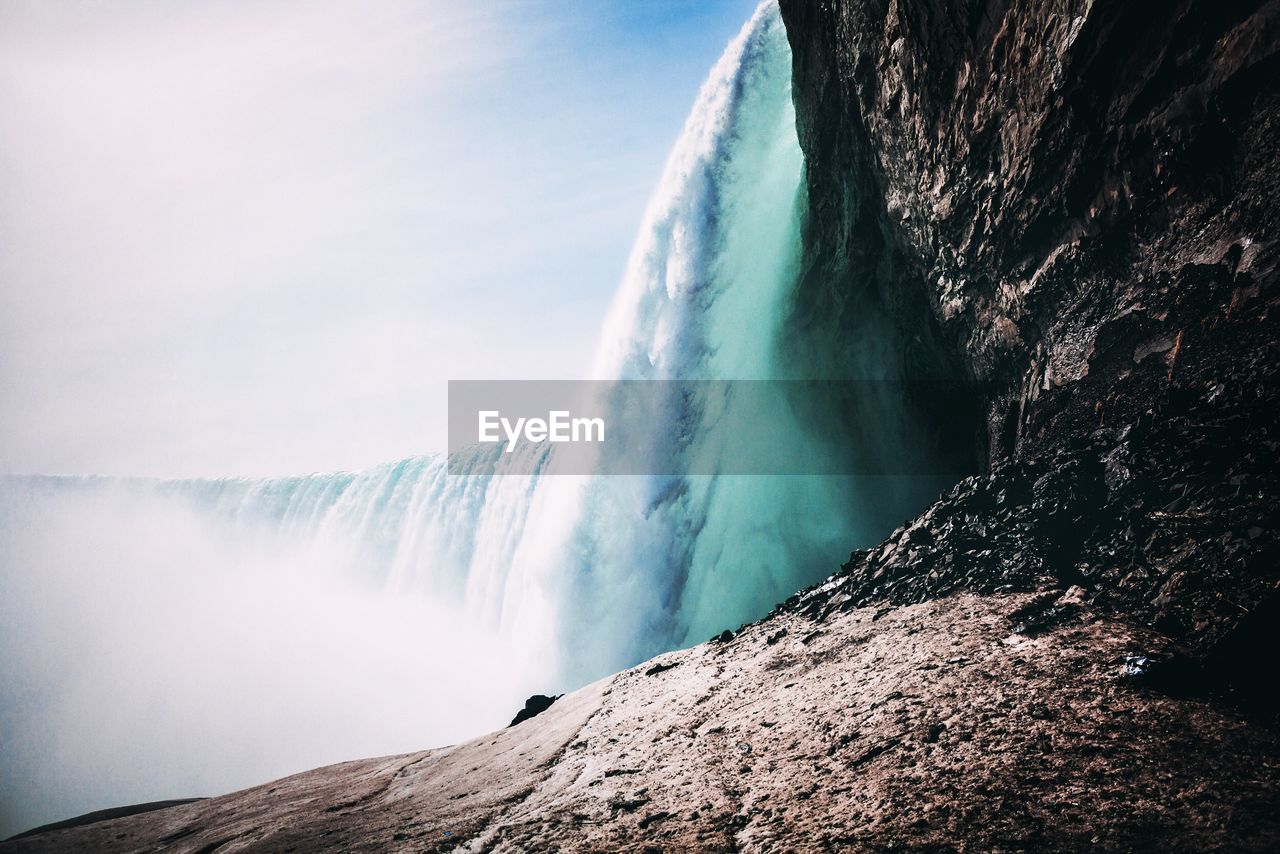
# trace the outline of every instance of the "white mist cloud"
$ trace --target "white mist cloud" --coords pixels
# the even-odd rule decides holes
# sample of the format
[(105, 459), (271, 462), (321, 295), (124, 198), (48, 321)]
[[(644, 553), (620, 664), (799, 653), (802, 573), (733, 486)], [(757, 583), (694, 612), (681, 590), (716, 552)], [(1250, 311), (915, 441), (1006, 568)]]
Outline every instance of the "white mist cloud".
[(544, 688), (549, 675), (521, 659), (521, 651), (468, 623), (455, 608), (420, 597), (362, 588), (315, 550), (281, 549), (232, 535), (225, 525), (167, 502), (104, 486), (31, 493), (11, 482), (0, 496), (0, 649), (0, 838), (36, 825), (111, 805), (222, 793), (330, 762), (445, 745), (506, 724), (528, 695)]

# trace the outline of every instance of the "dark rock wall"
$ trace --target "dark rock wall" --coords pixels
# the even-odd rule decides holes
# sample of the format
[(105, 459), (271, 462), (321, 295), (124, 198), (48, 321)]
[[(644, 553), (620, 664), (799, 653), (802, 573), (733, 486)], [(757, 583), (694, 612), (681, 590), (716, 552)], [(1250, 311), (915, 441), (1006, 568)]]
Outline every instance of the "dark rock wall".
[(793, 50), (798, 129), (808, 168), (809, 213), (802, 295), (814, 318), (882, 310), (899, 326), (906, 344), (902, 356), (914, 375), (959, 372), (991, 385), (985, 413), (990, 459), (1033, 453), (1044, 439), (1137, 417), (1188, 362), (1207, 362), (1224, 381), (1248, 354), (1235, 343), (1241, 336), (1266, 347), (1275, 335), (1257, 330), (1274, 316), (1277, 206), (1276, 129), (1280, 3), (1185, 0), (1173, 3), (940, 0), (780, 0)]
[(809, 198), (799, 320), (858, 333), (858, 316), (881, 316), (894, 326), (907, 376), (961, 376), (978, 382), (980, 440), (990, 474), (968, 480), (877, 549), (857, 552), (832, 584), (787, 603), (812, 609), (920, 601), (961, 589), (984, 591), (1080, 585), (1091, 603), (1153, 626), (1173, 638), (1246, 695), (1262, 685), (1262, 705), (1280, 717), (1276, 644), (1280, 642), (1280, 347), (1276, 282), (1280, 189), (1280, 3), (1187, 0), (1166, 3), (943, 0), (780, 0), (794, 55), (794, 95)]

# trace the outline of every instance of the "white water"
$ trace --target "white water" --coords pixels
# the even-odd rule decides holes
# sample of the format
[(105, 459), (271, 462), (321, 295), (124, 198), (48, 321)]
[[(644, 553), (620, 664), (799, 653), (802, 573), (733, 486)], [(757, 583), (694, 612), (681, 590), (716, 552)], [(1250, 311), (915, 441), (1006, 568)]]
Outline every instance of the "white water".
[[(0, 708), (3, 712), (0, 832), (117, 803), (222, 791), (328, 761), (446, 743), (504, 724), (528, 693), (560, 690), (762, 615), (772, 604), (836, 568), (854, 546), (872, 543), (924, 499), (931, 485), (900, 479), (797, 477), (449, 477), (440, 458), (421, 456), (364, 472), (256, 480), (166, 481), (14, 477), (0, 488), (0, 576), (4, 588)], [(766, 379), (805, 376), (778, 355), (795, 293), (804, 200), (790, 89), (790, 55), (777, 11), (766, 2), (726, 51), (699, 95), (647, 213), (602, 340), (596, 377)], [(849, 376), (875, 375), (875, 366), (848, 365)], [(838, 451), (807, 437), (815, 453)]]

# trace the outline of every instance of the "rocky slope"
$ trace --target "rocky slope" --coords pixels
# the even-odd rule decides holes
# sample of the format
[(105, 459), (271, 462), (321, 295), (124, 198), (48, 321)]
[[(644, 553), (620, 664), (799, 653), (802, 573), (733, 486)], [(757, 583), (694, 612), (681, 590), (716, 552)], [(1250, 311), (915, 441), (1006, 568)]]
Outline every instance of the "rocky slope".
[(1275, 850), (1280, 847), (1280, 739), (1276, 718), (1280, 500), (1276, 312), (1280, 3), (1175, 1), (1158, 10), (1127, 2), (781, 0), (795, 59), (795, 98), (810, 195), (798, 324), (824, 324), (853, 341), (866, 323), (896, 326), (905, 376), (972, 381), (981, 392), (973, 435), (988, 465), (875, 549), (857, 552), (828, 582), (788, 599), (767, 620), (575, 691), (513, 728), (453, 748), (338, 765), (223, 797), (31, 836), (3, 850), (710, 850), (1050, 849)]
[[(957, 595), (908, 607), (845, 609), (820, 622), (801, 613), (784, 613), (725, 640), (666, 655), (568, 695), (531, 720), (457, 747), (332, 766), (219, 798), (30, 837), (2, 847), (13, 852), (160, 850), (186, 852), (281, 851), (785, 851), (947, 849), (961, 840), (972, 850), (1069, 849), (1272, 850), (1280, 834), (1275, 792), (1280, 781), (1280, 736), (1207, 699), (1172, 698), (1147, 686), (1138, 655), (1164, 655), (1168, 642), (1158, 634), (1101, 617), (1081, 602), (1079, 589), (1038, 594)], [(1071, 609), (1070, 618), (1027, 622), (1043, 599)]]

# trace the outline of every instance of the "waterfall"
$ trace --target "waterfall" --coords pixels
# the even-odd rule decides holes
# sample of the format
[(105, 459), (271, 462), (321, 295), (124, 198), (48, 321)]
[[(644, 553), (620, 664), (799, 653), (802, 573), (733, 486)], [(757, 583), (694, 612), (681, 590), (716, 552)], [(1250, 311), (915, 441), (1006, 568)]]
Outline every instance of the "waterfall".
[[(183, 701), (156, 701), (173, 718), (205, 719), (191, 710), (254, 690), (236, 668), (252, 673), (285, 708), (256, 719), (264, 728), (298, 716), (324, 718), (321, 695), (343, 713), (323, 727), (326, 750), (316, 754), (313, 739), (254, 768), (132, 793), (140, 800), (235, 784), (317, 762), (452, 740), (504, 722), (526, 693), (566, 690), (667, 649), (690, 644), (764, 614), (774, 603), (837, 568), (852, 547), (871, 544), (926, 499), (937, 483), (901, 478), (709, 475), (598, 478), (537, 475), (547, 451), (528, 451), (539, 457), (519, 475), (450, 475), (441, 456), (414, 457), (360, 472), (263, 479), (152, 480), (14, 476), (0, 481), (0, 567), (8, 597), (3, 635), (11, 655), (0, 671), (6, 717), (25, 733), (39, 727), (40, 709), (16, 697), (25, 690), (74, 705), (113, 691), (177, 692), (187, 670), (207, 673), (211, 685), (196, 678)], [(805, 379), (805, 367), (783, 358), (803, 331), (789, 324), (796, 295), (805, 199), (790, 87), (790, 53), (776, 5), (765, 1), (726, 50), (702, 88), (652, 198), (603, 333), (593, 375), (602, 379)], [(320, 672), (287, 697), (296, 674), (254, 669), (277, 645), (302, 644), (293, 666)], [(50, 639), (46, 622), (84, 591), (84, 620)], [(103, 728), (103, 738), (142, 739), (124, 706)], [(841, 453), (839, 436), (800, 433), (805, 453)], [(383, 658), (387, 673), (364, 690), (389, 696), (337, 699), (365, 685), (369, 661)], [(883, 400), (876, 412), (886, 432), (896, 432), (902, 414)], [(216, 658), (239, 637), (246, 652), (225, 670)], [(411, 698), (388, 698), (407, 679), (424, 684)], [(38, 638), (76, 655), (50, 662)], [(243, 751), (245, 742), (223, 732), (222, 749)], [(47, 677), (61, 664), (90, 676)], [(175, 740), (188, 733), (180, 721), (166, 721)], [(185, 612), (208, 633), (192, 639)], [(620, 402), (617, 417), (646, 419)], [(848, 365), (849, 376), (874, 374), (866, 365)], [(280, 635), (273, 626), (282, 612), (292, 621)], [(397, 720), (379, 741), (377, 720)], [(99, 611), (121, 607), (119, 624)], [(48, 751), (32, 748), (33, 768)], [(307, 653), (312, 642), (332, 660)], [(135, 632), (156, 622), (140, 642)]]

